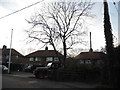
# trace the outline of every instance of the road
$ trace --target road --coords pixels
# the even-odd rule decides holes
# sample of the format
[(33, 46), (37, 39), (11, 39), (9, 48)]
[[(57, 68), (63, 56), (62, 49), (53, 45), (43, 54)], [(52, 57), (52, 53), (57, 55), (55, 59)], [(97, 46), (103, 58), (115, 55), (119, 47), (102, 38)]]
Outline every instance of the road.
[(35, 78), (35, 77), (32, 73), (20, 72), (14, 72), (11, 74), (3, 74), (2, 77), (2, 88), (92, 88), (96, 86), (92, 84), (81, 83), (79, 82), (60, 82), (47, 79), (39, 79)]

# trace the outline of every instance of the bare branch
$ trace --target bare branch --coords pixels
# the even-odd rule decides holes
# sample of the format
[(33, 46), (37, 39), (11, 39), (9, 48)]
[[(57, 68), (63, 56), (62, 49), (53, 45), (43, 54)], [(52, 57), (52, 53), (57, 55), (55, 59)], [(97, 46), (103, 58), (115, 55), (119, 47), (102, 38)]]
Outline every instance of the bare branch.
[[(90, 15), (90, 12), (92, 8), (93, 4), (94, 3), (88, 2), (84, 2), (81, 0), (82, 1), (74, 2), (59, 2), (49, 3), (47, 7), (45, 7), (45, 10), (41, 10), (40, 12), (34, 13), (36, 14), (29, 19), (31, 20), (26, 20), (28, 23), (32, 25), (32, 26), (31, 30), (28, 30), (27, 32), (29, 36), (30, 39), (31, 37), (31, 41), (38, 40), (40, 42), (48, 44), (48, 43), (53, 46), (54, 50), (57, 50), (59, 46), (59, 48), (63, 48), (65, 58), (66, 58), (67, 52), (68, 49), (73, 48), (73, 46), (79, 43), (83, 43), (85, 41), (81, 38), (85, 36), (85, 31), (82, 30), (84, 26), (82, 20), (82, 18), (91, 16)], [(37, 29), (40, 28), (39, 30)]]

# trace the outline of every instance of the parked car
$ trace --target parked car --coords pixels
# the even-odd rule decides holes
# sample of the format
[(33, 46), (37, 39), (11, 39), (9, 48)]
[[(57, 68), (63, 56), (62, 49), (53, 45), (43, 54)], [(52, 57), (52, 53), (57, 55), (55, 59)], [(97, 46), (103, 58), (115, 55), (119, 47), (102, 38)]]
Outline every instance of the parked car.
[(46, 67), (38, 67), (33, 71), (33, 75), (34, 74), (36, 78), (40, 78), (51, 77), (51, 75), (57, 71), (58, 69), (63, 68), (64, 68), (63, 64), (59, 62), (50, 62), (52, 63), (48, 63)]
[(30, 66), (25, 67), (24, 71), (27, 72), (31, 72), (32, 70), (31, 71), (32, 65), (28, 65)]
[(0, 65), (0, 69), (2, 72), (3, 73), (7, 72), (8, 70), (8, 68), (4, 65)]
[[(25, 70), (23, 71), (28, 72), (32, 72), (33, 74), (33, 71), (37, 68), (35, 67), (40, 67), (40, 65), (29, 65), (23, 69)], [(42, 66), (41, 65), (41, 67), (42, 67)]]

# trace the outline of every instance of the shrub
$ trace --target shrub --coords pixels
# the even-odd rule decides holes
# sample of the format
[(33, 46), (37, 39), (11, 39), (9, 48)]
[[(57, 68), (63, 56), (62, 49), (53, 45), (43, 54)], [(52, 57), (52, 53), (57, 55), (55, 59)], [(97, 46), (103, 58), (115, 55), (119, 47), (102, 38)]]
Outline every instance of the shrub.
[(94, 88), (111, 88), (107, 85), (98, 85)]

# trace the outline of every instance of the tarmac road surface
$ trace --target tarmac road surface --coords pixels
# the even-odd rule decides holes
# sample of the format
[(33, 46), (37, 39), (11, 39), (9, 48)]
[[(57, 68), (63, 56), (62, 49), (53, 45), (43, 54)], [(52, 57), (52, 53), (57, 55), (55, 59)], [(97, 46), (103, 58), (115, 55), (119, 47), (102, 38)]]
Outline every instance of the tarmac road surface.
[(35, 78), (35, 77), (32, 73), (20, 72), (14, 72), (11, 74), (3, 74), (2, 77), (2, 86), (3, 90), (5, 88), (93, 88), (96, 86), (92, 84), (88, 84), (79, 82), (60, 82), (47, 79), (39, 79)]

